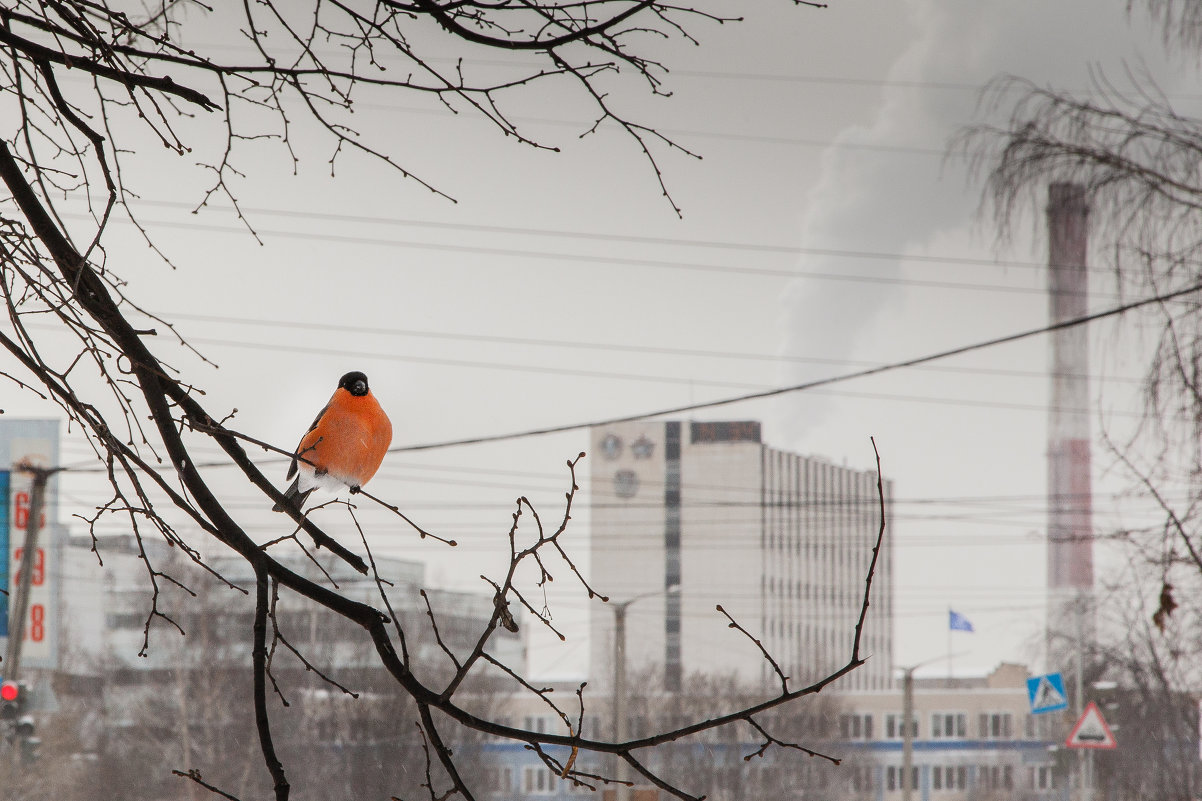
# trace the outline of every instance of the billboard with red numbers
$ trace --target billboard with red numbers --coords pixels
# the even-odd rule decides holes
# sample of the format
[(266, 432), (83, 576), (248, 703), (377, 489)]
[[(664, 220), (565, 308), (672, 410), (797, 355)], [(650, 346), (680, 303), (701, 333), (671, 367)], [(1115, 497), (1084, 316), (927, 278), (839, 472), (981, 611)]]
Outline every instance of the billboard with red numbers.
[[(21, 650), (21, 664), (28, 667), (55, 667), (57, 652), (55, 572), (52, 568), (53, 553), (53, 530), (46, 522), (53, 519), (48, 512), (54, 508), (49, 488), (40, 521), (38, 542), (33, 554), (26, 554), (26, 536), (30, 521), (30, 494), (33, 476), (17, 468), (25, 462), (41, 467), (52, 466), (53, 443), (50, 439), (15, 437), (9, 441), (10, 466), (7, 519), (8, 601), (5, 619), (11, 615), (16, 605), (16, 596), (23, 571), (30, 570), (30, 589), (23, 628), (23, 642)], [(15, 633), (16, 621), (9, 621), (6, 635)]]

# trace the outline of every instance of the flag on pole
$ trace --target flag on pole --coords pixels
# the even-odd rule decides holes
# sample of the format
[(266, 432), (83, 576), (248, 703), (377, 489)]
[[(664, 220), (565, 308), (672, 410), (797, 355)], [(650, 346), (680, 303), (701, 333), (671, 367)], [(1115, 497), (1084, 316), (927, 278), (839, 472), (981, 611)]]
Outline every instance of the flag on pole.
[(949, 630), (956, 630), (970, 632), (974, 632), (973, 626), (967, 618), (953, 610), (949, 610)]

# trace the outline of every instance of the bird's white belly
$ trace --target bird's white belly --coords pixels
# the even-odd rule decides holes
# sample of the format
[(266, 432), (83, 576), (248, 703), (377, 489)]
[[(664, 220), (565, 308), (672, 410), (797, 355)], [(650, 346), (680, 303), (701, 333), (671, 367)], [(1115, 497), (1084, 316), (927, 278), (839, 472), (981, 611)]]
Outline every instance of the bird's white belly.
[(299, 461), (298, 466), (298, 489), (303, 492), (315, 489), (320, 489), (336, 493), (346, 489), (350, 484), (349, 480), (341, 478), (330, 472), (323, 472), (319, 474), (313, 466)]

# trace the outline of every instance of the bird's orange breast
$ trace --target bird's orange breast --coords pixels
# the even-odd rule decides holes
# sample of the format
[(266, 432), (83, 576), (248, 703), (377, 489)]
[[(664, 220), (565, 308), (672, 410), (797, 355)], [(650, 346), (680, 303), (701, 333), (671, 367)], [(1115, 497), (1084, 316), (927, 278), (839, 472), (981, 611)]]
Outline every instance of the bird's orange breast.
[(297, 451), (298, 455), (320, 469), (352, 486), (361, 486), (371, 479), (378, 469), (391, 443), (392, 427), (388, 417), (372, 393), (358, 398), (340, 387), (334, 394), (327, 408), (315, 426), (302, 440)]

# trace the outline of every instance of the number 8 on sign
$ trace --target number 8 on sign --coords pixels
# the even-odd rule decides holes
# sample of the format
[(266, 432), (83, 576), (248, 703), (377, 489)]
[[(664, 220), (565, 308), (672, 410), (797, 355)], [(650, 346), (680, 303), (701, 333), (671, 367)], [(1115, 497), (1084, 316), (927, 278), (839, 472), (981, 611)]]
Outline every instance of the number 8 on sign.
[(28, 629), (27, 639), (33, 642), (42, 642), (45, 636), (45, 610), (43, 604), (35, 604), (30, 607), (30, 617)]

